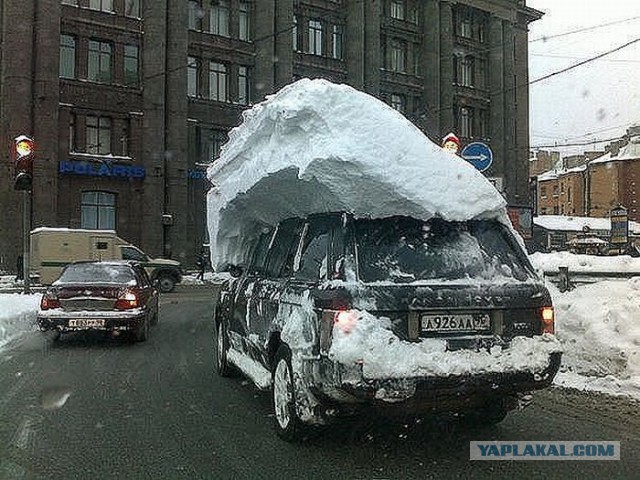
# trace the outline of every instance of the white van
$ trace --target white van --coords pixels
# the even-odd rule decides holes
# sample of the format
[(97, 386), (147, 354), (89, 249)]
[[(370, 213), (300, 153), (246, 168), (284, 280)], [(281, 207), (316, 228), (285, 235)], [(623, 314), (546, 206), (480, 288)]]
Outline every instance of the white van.
[(182, 270), (179, 262), (167, 259), (151, 258), (137, 247), (117, 236), (116, 232), (112, 230), (95, 230), (39, 227), (31, 232), (30, 272), (32, 276), (37, 277), (41, 285), (49, 285), (57, 279), (65, 265), (76, 261), (99, 260), (134, 260), (140, 262), (144, 267), (152, 280), (162, 292), (170, 292), (182, 279)]

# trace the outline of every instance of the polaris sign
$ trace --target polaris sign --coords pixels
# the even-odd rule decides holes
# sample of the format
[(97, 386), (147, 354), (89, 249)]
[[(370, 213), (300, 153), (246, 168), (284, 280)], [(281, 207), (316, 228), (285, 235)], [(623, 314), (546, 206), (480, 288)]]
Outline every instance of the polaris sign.
[(59, 166), (59, 174), (67, 174), (100, 177), (113, 177), (141, 179), (147, 175), (144, 166), (114, 164), (107, 162), (102, 162), (98, 163), (82, 161), (60, 161)]

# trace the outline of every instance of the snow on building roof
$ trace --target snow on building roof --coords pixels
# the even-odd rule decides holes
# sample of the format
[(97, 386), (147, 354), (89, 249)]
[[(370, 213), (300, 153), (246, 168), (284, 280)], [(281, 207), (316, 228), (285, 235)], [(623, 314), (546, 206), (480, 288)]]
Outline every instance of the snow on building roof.
[(558, 178), (561, 176), (573, 173), (579, 173), (585, 171), (588, 167), (585, 165), (581, 165), (579, 166), (566, 169), (556, 169), (541, 173), (537, 178), (539, 182), (542, 181), (553, 180)]
[[(549, 230), (565, 231), (582, 232), (585, 226), (592, 230), (609, 231), (611, 227), (609, 218), (578, 217), (572, 216), (549, 215), (541, 215), (533, 218), (533, 224)], [(640, 223), (629, 221), (629, 229), (631, 233), (640, 234)]]
[(242, 261), (244, 242), (257, 235), (261, 228), (292, 216), (333, 211), (351, 211), (357, 216), (379, 217), (405, 215), (423, 219), (438, 217), (450, 220), (463, 220), (481, 217), (497, 218), (507, 222), (504, 199), (483, 175), (460, 157), (444, 151), (397, 111), (371, 96), (346, 85), (337, 85), (325, 80), (302, 79), (286, 87), (244, 113), (242, 124), (231, 131), (229, 141), (223, 148), (219, 159), (207, 171), (213, 186), (208, 194), (208, 222), (214, 267)]
[(621, 147), (617, 155), (614, 155), (610, 152), (591, 161), (590, 164), (606, 163), (606, 162), (630, 160), (640, 160), (640, 136), (633, 136), (627, 144)]

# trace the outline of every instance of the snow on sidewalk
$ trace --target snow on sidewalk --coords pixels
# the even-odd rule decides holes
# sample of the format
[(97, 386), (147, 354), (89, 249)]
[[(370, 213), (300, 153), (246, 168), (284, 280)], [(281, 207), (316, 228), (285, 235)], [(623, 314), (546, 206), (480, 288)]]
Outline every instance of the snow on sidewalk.
[(41, 298), (41, 294), (33, 294), (29, 295), (17, 294), (0, 294), (0, 350), (9, 342), (25, 332), (35, 330), (35, 324), (36, 314)]

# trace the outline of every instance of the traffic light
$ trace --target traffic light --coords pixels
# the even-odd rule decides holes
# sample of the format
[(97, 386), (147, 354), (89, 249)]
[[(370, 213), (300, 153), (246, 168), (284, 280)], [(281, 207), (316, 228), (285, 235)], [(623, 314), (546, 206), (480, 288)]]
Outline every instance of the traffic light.
[(25, 135), (21, 135), (14, 139), (14, 151), (15, 157), (14, 161), (15, 177), (14, 189), (17, 190), (29, 191), (32, 189), (33, 169), (33, 165), (35, 145), (33, 139)]

